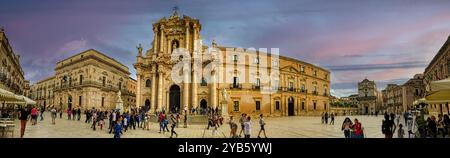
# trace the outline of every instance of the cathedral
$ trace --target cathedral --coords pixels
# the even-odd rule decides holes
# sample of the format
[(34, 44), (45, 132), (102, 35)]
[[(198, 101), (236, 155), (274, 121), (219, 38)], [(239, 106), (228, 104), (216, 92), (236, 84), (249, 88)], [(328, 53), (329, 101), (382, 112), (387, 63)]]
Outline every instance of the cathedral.
[(270, 116), (285, 116), (318, 115), (329, 110), (330, 95), (329, 91), (330, 83), (330, 71), (312, 64), (288, 57), (280, 56), (277, 49), (270, 49), (270, 53), (267, 49), (248, 49), (220, 46), (214, 40), (210, 46), (203, 45), (200, 33), (202, 26), (199, 20), (185, 15), (182, 16), (175, 10), (169, 18), (163, 18), (153, 24), (154, 37), (149, 49), (144, 51), (141, 45), (137, 46), (138, 52), (135, 67), (137, 76), (136, 105), (144, 107), (152, 112), (162, 111), (173, 112), (181, 112), (185, 109), (201, 111), (207, 108), (217, 109), (232, 115), (238, 115), (242, 113), (253, 115), (264, 114)]

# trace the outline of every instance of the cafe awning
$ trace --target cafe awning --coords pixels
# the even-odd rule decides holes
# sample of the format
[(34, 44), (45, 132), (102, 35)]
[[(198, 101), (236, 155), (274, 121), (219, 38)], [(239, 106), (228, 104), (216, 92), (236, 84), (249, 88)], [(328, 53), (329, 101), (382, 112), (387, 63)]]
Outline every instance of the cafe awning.
[(445, 80), (433, 81), (430, 84), (430, 88), (431, 92), (427, 94), (423, 101), (424, 101), (427, 103), (437, 103), (435, 104), (442, 103), (446, 103), (450, 102), (450, 79), (443, 79)]
[(15, 94), (4, 89), (0, 88), (0, 103), (8, 103), (17, 104), (24, 103), (24, 101), (23, 97), (21, 97)]

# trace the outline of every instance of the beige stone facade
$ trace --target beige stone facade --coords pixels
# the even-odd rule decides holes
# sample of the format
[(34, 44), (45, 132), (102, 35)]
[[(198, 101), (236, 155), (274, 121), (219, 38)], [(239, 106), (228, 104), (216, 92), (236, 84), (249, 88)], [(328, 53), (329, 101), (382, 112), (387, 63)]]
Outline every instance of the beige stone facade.
[(368, 79), (364, 79), (364, 80), (358, 83), (358, 98), (357, 96), (358, 103), (358, 107), (360, 110), (360, 114), (374, 114), (378, 111), (382, 104), (382, 95), (377, 89), (377, 87), (374, 81), (369, 81)]
[[(450, 75), (450, 35), (443, 45), (424, 71), (424, 83), (426, 88), (427, 94), (432, 91), (429, 87), (430, 82), (439, 80), (448, 79)], [(449, 113), (450, 109), (448, 103), (443, 103), (439, 104), (431, 104), (427, 106), (429, 113), (434, 115), (441, 114), (445, 114)]]
[(0, 28), (0, 88), (7, 90), (18, 95), (26, 95), (27, 89), (29, 83), (24, 78), (24, 73), (21, 66), (20, 61), (20, 55), (16, 54), (11, 46), (4, 30), (4, 29)]
[(330, 72), (320, 67), (295, 59), (278, 55), (277, 50), (261, 50), (247, 49), (219, 46), (214, 40), (210, 47), (202, 44), (200, 35), (201, 27), (199, 20), (184, 16), (180, 17), (176, 12), (171, 17), (162, 19), (153, 24), (154, 38), (149, 50), (143, 53), (142, 48), (138, 47), (137, 61), (134, 65), (137, 72), (137, 86), (136, 105), (149, 107), (151, 112), (164, 110), (168, 111), (187, 108), (194, 108), (199, 109), (208, 107), (222, 109), (222, 105), (226, 105), (229, 114), (238, 114), (245, 113), (254, 115), (263, 114), (274, 116), (319, 115), (324, 111), (328, 111), (330, 101), (329, 96)]
[(135, 105), (133, 90), (127, 89), (133, 85), (133, 80), (129, 78), (130, 73), (128, 67), (96, 50), (90, 49), (58, 62), (55, 69), (55, 75), (44, 80), (38, 82), (32, 86), (35, 98), (43, 99), (43, 101), (38, 101), (42, 106), (44, 102), (49, 105), (47, 106), (55, 105), (56, 107), (65, 109), (78, 107), (85, 108), (97, 108), (110, 109), (115, 108), (117, 100), (117, 95), (119, 90), (121, 91), (124, 107), (133, 106)]

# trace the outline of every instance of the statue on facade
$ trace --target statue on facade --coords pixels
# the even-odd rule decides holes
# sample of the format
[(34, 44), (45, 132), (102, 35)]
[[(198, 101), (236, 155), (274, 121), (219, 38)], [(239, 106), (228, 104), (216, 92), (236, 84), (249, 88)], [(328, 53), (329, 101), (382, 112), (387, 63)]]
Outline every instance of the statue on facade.
[(228, 104), (227, 100), (228, 96), (227, 92), (225, 88), (223, 88), (221, 94), (222, 92), (222, 96), (223, 100), (220, 103), (221, 107), (221, 111), (222, 117), (227, 117), (228, 115)]
[(142, 55), (142, 51), (143, 49), (140, 43), (139, 46), (135, 47), (138, 49), (138, 56), (141, 56)]

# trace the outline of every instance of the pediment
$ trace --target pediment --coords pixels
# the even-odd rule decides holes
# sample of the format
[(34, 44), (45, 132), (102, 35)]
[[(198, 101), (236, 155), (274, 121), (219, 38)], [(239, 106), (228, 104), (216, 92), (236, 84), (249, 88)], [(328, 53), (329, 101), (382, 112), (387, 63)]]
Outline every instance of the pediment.
[(282, 71), (286, 71), (296, 73), (300, 73), (300, 71), (294, 67), (292, 66), (286, 66), (280, 69)]

